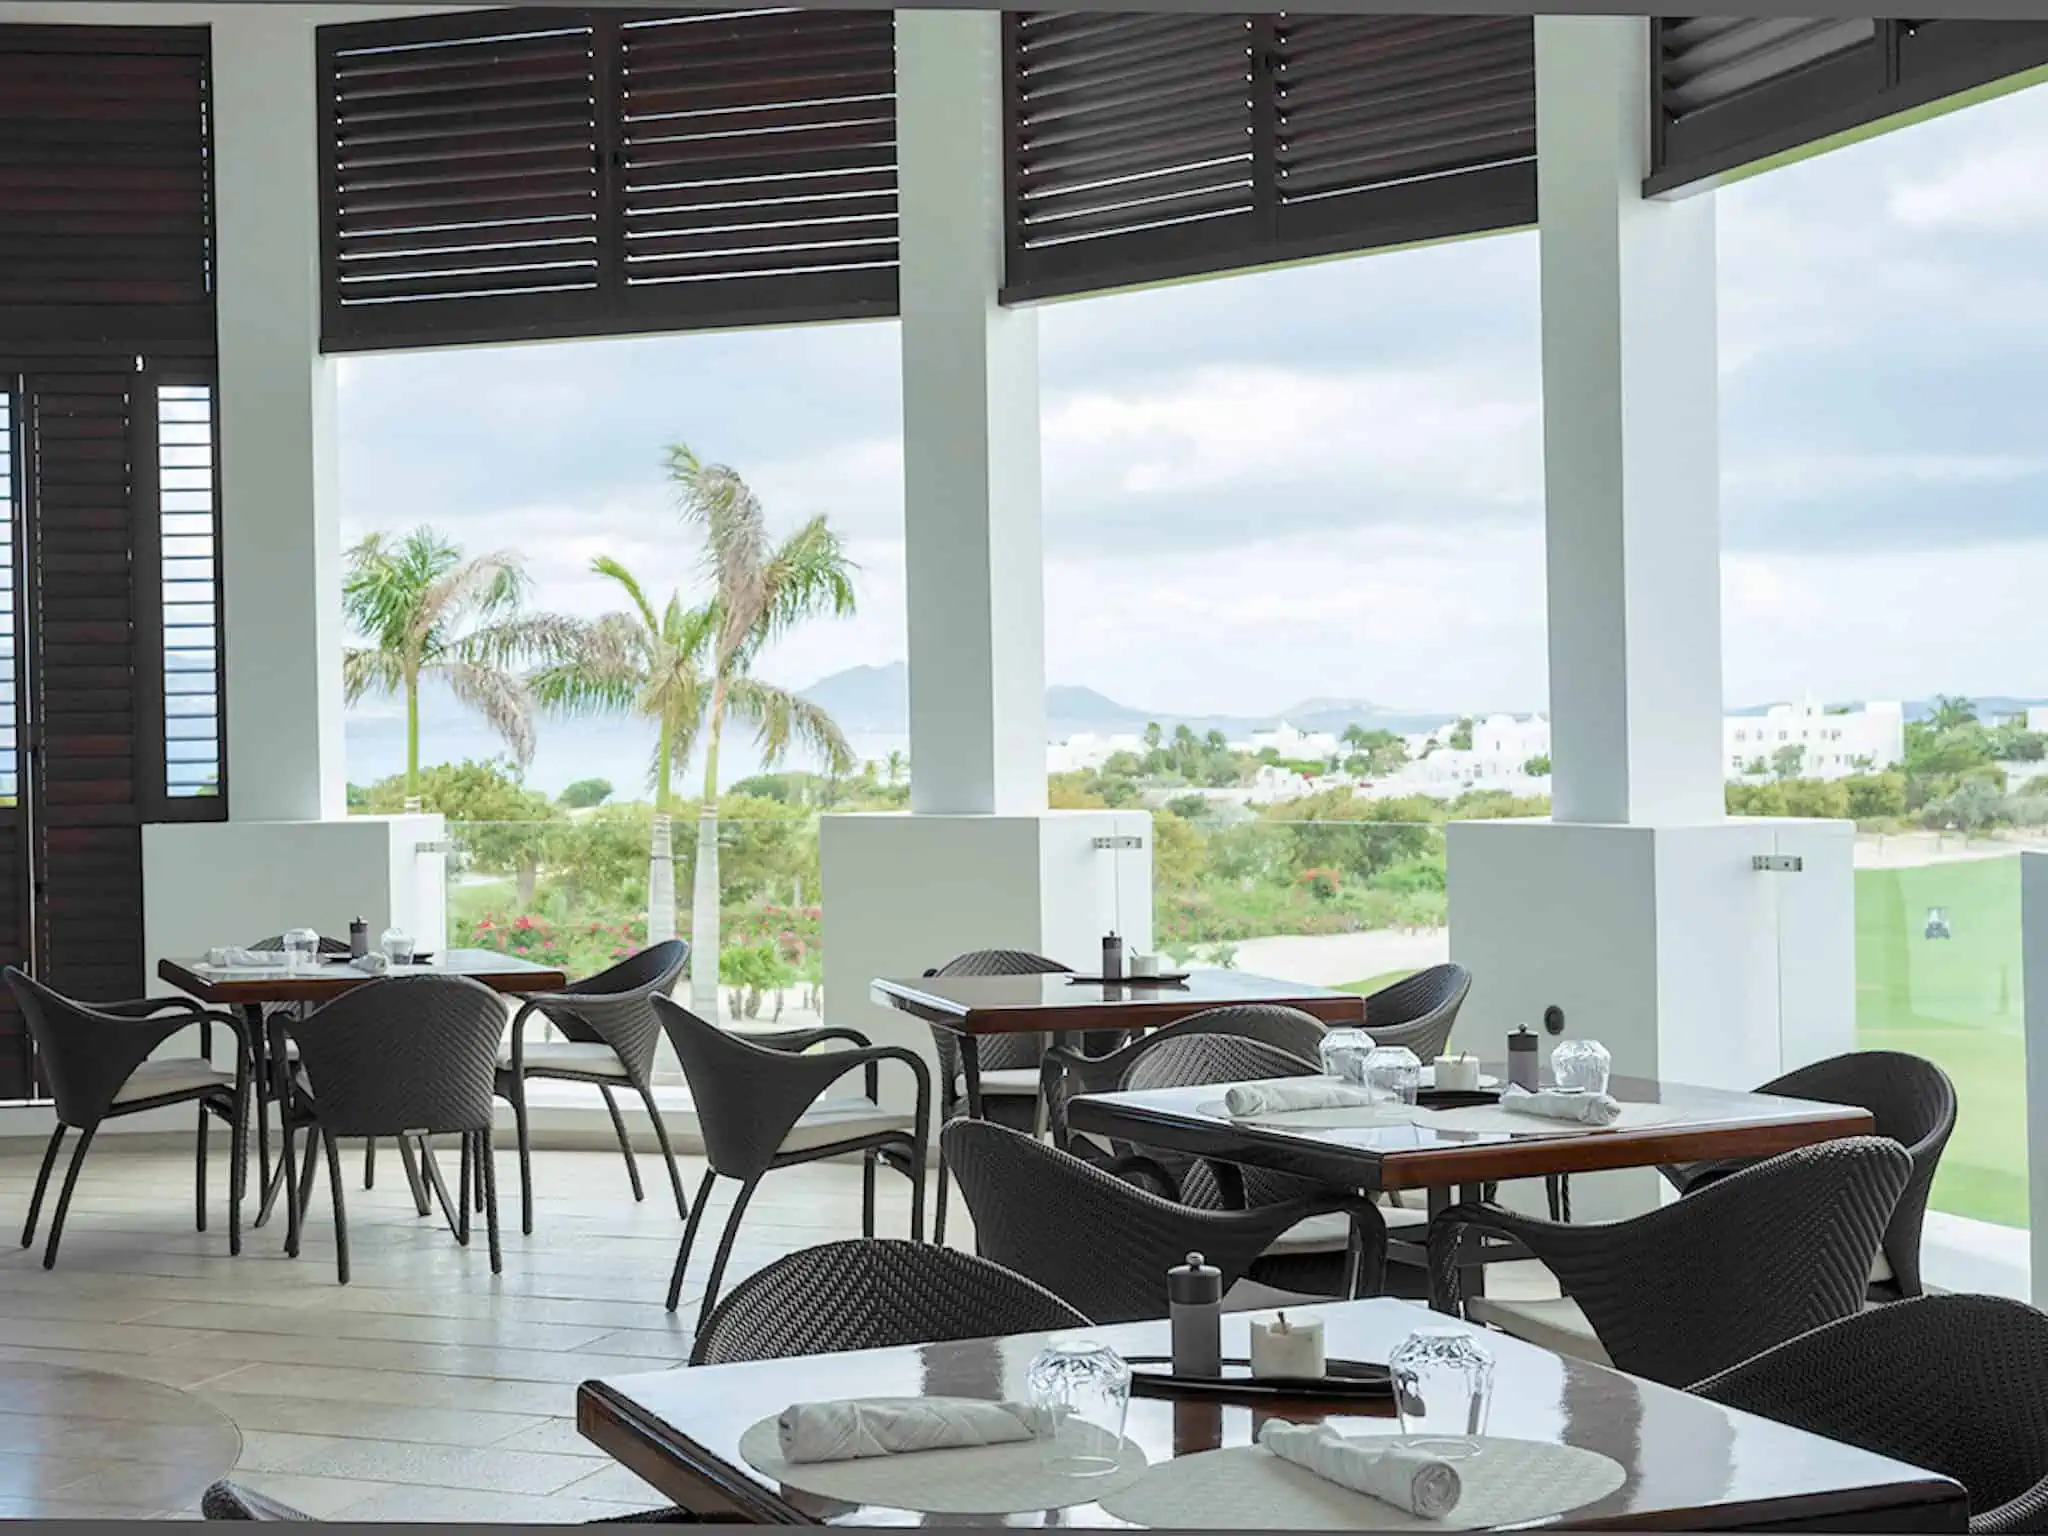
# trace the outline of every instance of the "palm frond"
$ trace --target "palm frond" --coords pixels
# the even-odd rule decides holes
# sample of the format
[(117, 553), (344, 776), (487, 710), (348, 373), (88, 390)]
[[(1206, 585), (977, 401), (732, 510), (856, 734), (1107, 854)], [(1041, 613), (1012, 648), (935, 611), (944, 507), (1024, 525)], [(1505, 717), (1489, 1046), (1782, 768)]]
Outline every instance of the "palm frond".
[(660, 633), (662, 626), (636, 577), (620, 562), (609, 556), (600, 556), (593, 560), (591, 568), (594, 573), (605, 576), (621, 587), (627, 594), (642, 621), (650, 632)]
[(515, 612), (526, 597), (527, 582), (519, 555), (503, 551), (471, 558), (445, 571), (422, 592), (410, 635), (424, 657), (432, 658), (448, 647), (452, 634), (466, 618), (486, 619)]
[(404, 685), (404, 673), (401, 659), (390, 651), (349, 647), (343, 654), (343, 677), (346, 702), (352, 705), (369, 696), (389, 696), (401, 692)]
[(703, 462), (688, 445), (676, 444), (666, 450), (667, 471), (676, 488), (678, 507), (685, 520), (701, 527), (705, 533), (707, 563), (725, 619), (720, 649), (730, 654), (755, 624), (763, 602), (762, 574), (769, 547), (764, 514), (758, 499), (733, 468)]
[(851, 772), (854, 756), (840, 727), (822, 707), (800, 695), (754, 678), (742, 676), (729, 680), (726, 696), (727, 709), (733, 717), (753, 725), (765, 768), (777, 766), (792, 744), (802, 744), (837, 773)]
[(630, 614), (613, 613), (577, 627), (575, 638), (567, 653), (530, 674), (526, 683), (536, 705), (547, 714), (570, 717), (595, 713), (622, 714), (640, 711), (650, 669), (649, 643), (644, 631)]
[(413, 530), (393, 546), (381, 533), (368, 535), (346, 553), (343, 589), (343, 613), (351, 628), (363, 639), (379, 649), (396, 652), (407, 650), (426, 593), (459, 561), (459, 552), (430, 527)]
[(521, 769), (531, 763), (534, 747), (532, 700), (523, 682), (504, 670), (460, 660), (451, 660), (434, 665), (429, 674), (445, 681), (458, 701), (481, 716), (492, 731), (503, 740)]
[(796, 531), (771, 554), (763, 571), (763, 609), (748, 638), (750, 653), (807, 620), (828, 614), (844, 618), (855, 613), (856, 599), (852, 577), (856, 566), (846, 557), (842, 543), (821, 514)]
[(503, 669), (533, 664), (553, 664), (574, 658), (585, 635), (585, 626), (573, 618), (551, 614), (519, 614), (463, 635), (446, 647), (454, 660)]

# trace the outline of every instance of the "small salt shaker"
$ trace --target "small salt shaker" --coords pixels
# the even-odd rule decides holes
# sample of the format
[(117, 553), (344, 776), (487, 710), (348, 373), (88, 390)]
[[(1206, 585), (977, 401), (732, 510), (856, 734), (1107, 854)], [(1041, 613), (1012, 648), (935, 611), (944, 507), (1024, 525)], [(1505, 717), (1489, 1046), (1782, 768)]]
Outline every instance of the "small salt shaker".
[(349, 952), (352, 960), (359, 960), (365, 957), (369, 950), (369, 940), (366, 920), (358, 916), (349, 924)]
[(1172, 1372), (1175, 1376), (1217, 1379), (1222, 1375), (1221, 1330), (1222, 1275), (1220, 1269), (1206, 1263), (1201, 1253), (1189, 1253), (1185, 1265), (1168, 1270)]
[(1539, 1080), (1537, 1040), (1526, 1024), (1520, 1026), (1508, 1039), (1508, 1074), (1510, 1083), (1530, 1092), (1537, 1092)]
[(1102, 974), (1105, 979), (1116, 980), (1124, 977), (1124, 943), (1120, 935), (1113, 933), (1104, 937), (1102, 945)]

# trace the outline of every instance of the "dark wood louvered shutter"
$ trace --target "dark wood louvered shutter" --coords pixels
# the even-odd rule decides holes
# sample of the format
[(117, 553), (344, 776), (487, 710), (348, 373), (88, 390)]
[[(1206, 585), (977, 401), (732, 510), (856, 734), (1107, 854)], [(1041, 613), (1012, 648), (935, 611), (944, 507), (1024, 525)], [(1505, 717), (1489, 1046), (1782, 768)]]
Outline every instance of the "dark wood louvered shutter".
[(1365, 17), (1296, 14), (1195, 16), (1025, 12), (1007, 18), (1006, 60), (1009, 233), (1005, 299), (1026, 300), (1514, 227), (1535, 220), (1533, 28), (1525, 18)]
[(1652, 167), (1645, 192), (1667, 194), (1800, 149), (1892, 116), (2001, 82), (2048, 64), (2048, 23), (1852, 18), (1667, 17), (1653, 22), (1652, 66), (1655, 97)]
[(1277, 240), (1282, 246), (1363, 244), (1376, 247), (1526, 225), (1536, 218), (1534, 36), (1528, 17), (1280, 16), (1275, 25)]
[(618, 192), (626, 307), (655, 321), (686, 316), (722, 324), (895, 313), (898, 230), (893, 12), (782, 12), (674, 17), (630, 22), (620, 27)]
[(430, 333), (463, 340), (549, 334), (589, 313), (601, 291), (599, 228), (602, 176), (593, 25), (575, 16), (505, 12), (320, 29), (319, 66), (327, 83), (323, 228), (327, 269), (322, 327), (331, 344)]
[(138, 373), (132, 368), (47, 368), (25, 377), (21, 393), (30, 609), (28, 687), (35, 742), (31, 757), (38, 973), (48, 984), (71, 995), (105, 999), (140, 996), (144, 986), (135, 587), (132, 546), (136, 510), (134, 456), (140, 441), (136, 407)]
[(1254, 246), (1261, 227), (1254, 163), (1254, 37), (1251, 17), (1028, 12), (1007, 17), (1009, 240), (1006, 288), (1015, 297), (1092, 286), (1128, 273), (1131, 281), (1206, 269), (1213, 252)]
[(897, 307), (893, 14), (790, 10), (676, 15), (511, 9), (321, 27), (323, 95), (323, 346), (328, 352), (886, 315)]
[(207, 29), (18, 26), (0, 28), (0, 352), (16, 356), (31, 352), (132, 354), (165, 348), (212, 353), (210, 173), (206, 141)]
[[(29, 811), (27, 801), (25, 698), (19, 681), (26, 652), (22, 498), (24, 474), (20, 401), (13, 380), (0, 375), (0, 966), (27, 967), (31, 962)], [(0, 986), (0, 1098), (26, 1098), (32, 1087), (32, 1055), (22, 1017), (11, 992)]]

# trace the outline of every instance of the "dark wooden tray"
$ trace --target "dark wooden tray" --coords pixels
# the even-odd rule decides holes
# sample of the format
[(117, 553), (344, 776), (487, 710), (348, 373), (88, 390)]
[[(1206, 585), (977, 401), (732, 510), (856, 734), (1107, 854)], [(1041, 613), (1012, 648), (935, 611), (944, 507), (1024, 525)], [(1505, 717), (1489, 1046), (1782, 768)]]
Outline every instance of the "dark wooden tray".
[(1172, 1375), (1170, 1356), (1138, 1356), (1125, 1358), (1132, 1371), (1132, 1394), (1150, 1397), (1250, 1400), (1271, 1398), (1356, 1399), (1392, 1402), (1393, 1390), (1388, 1368), (1383, 1364), (1343, 1360), (1326, 1360), (1326, 1375), (1318, 1378), (1253, 1378), (1247, 1358), (1225, 1359), (1223, 1376), (1214, 1378)]
[(1182, 971), (1148, 976), (1131, 976), (1111, 977), (1096, 975), (1073, 975), (1068, 978), (1070, 984), (1151, 986), (1162, 985), (1178, 985), (1187, 981), (1192, 973), (1187, 971)]
[(1497, 1105), (1501, 1097), (1501, 1089), (1455, 1090), (1425, 1088), (1418, 1091), (1417, 1100), (1418, 1106), (1438, 1109)]

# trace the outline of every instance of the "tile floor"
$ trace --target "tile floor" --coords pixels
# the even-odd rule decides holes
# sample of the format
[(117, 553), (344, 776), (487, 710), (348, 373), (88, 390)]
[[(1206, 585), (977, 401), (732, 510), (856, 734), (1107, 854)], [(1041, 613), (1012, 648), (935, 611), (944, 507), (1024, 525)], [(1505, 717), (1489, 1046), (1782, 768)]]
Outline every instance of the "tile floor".
[[(492, 1277), (481, 1236), (465, 1251), (440, 1222), (415, 1216), (396, 1156), (381, 1148), (376, 1189), (361, 1190), (361, 1149), (345, 1148), (353, 1283), (336, 1285), (331, 1217), (322, 1176), (299, 1260), (282, 1255), (282, 1213), (227, 1257), (224, 1158), (216, 1156), (209, 1232), (193, 1230), (190, 1152), (128, 1148), (109, 1137), (86, 1163), (55, 1271), (9, 1241), (0, 1256), (0, 1518), (189, 1516), (199, 1488), (232, 1461), (236, 1478), (323, 1518), (558, 1522), (586, 1520), (664, 1502), (581, 1439), (573, 1428), (574, 1385), (592, 1376), (664, 1369), (683, 1363), (711, 1244), (708, 1239), (676, 1316), (661, 1306), (681, 1227), (659, 1166), (643, 1155), (648, 1200), (634, 1204), (617, 1153), (551, 1152), (536, 1155), (536, 1234), (517, 1233), (517, 1162), (501, 1152), (498, 1183), (506, 1221), (503, 1276)], [(859, 1234), (859, 1167), (817, 1165), (770, 1176), (752, 1204), (730, 1269), (729, 1282), (792, 1248)], [(66, 1366), (177, 1387), (233, 1422), (241, 1447), (119, 1382), (80, 1380), (56, 1403), (18, 1363)], [(39, 1148), (0, 1142), (0, 1224), (17, 1234), (33, 1182)], [(907, 1232), (907, 1184), (885, 1172), (880, 1179), (882, 1234)], [(684, 1158), (685, 1186), (694, 1192), (703, 1164)]]

